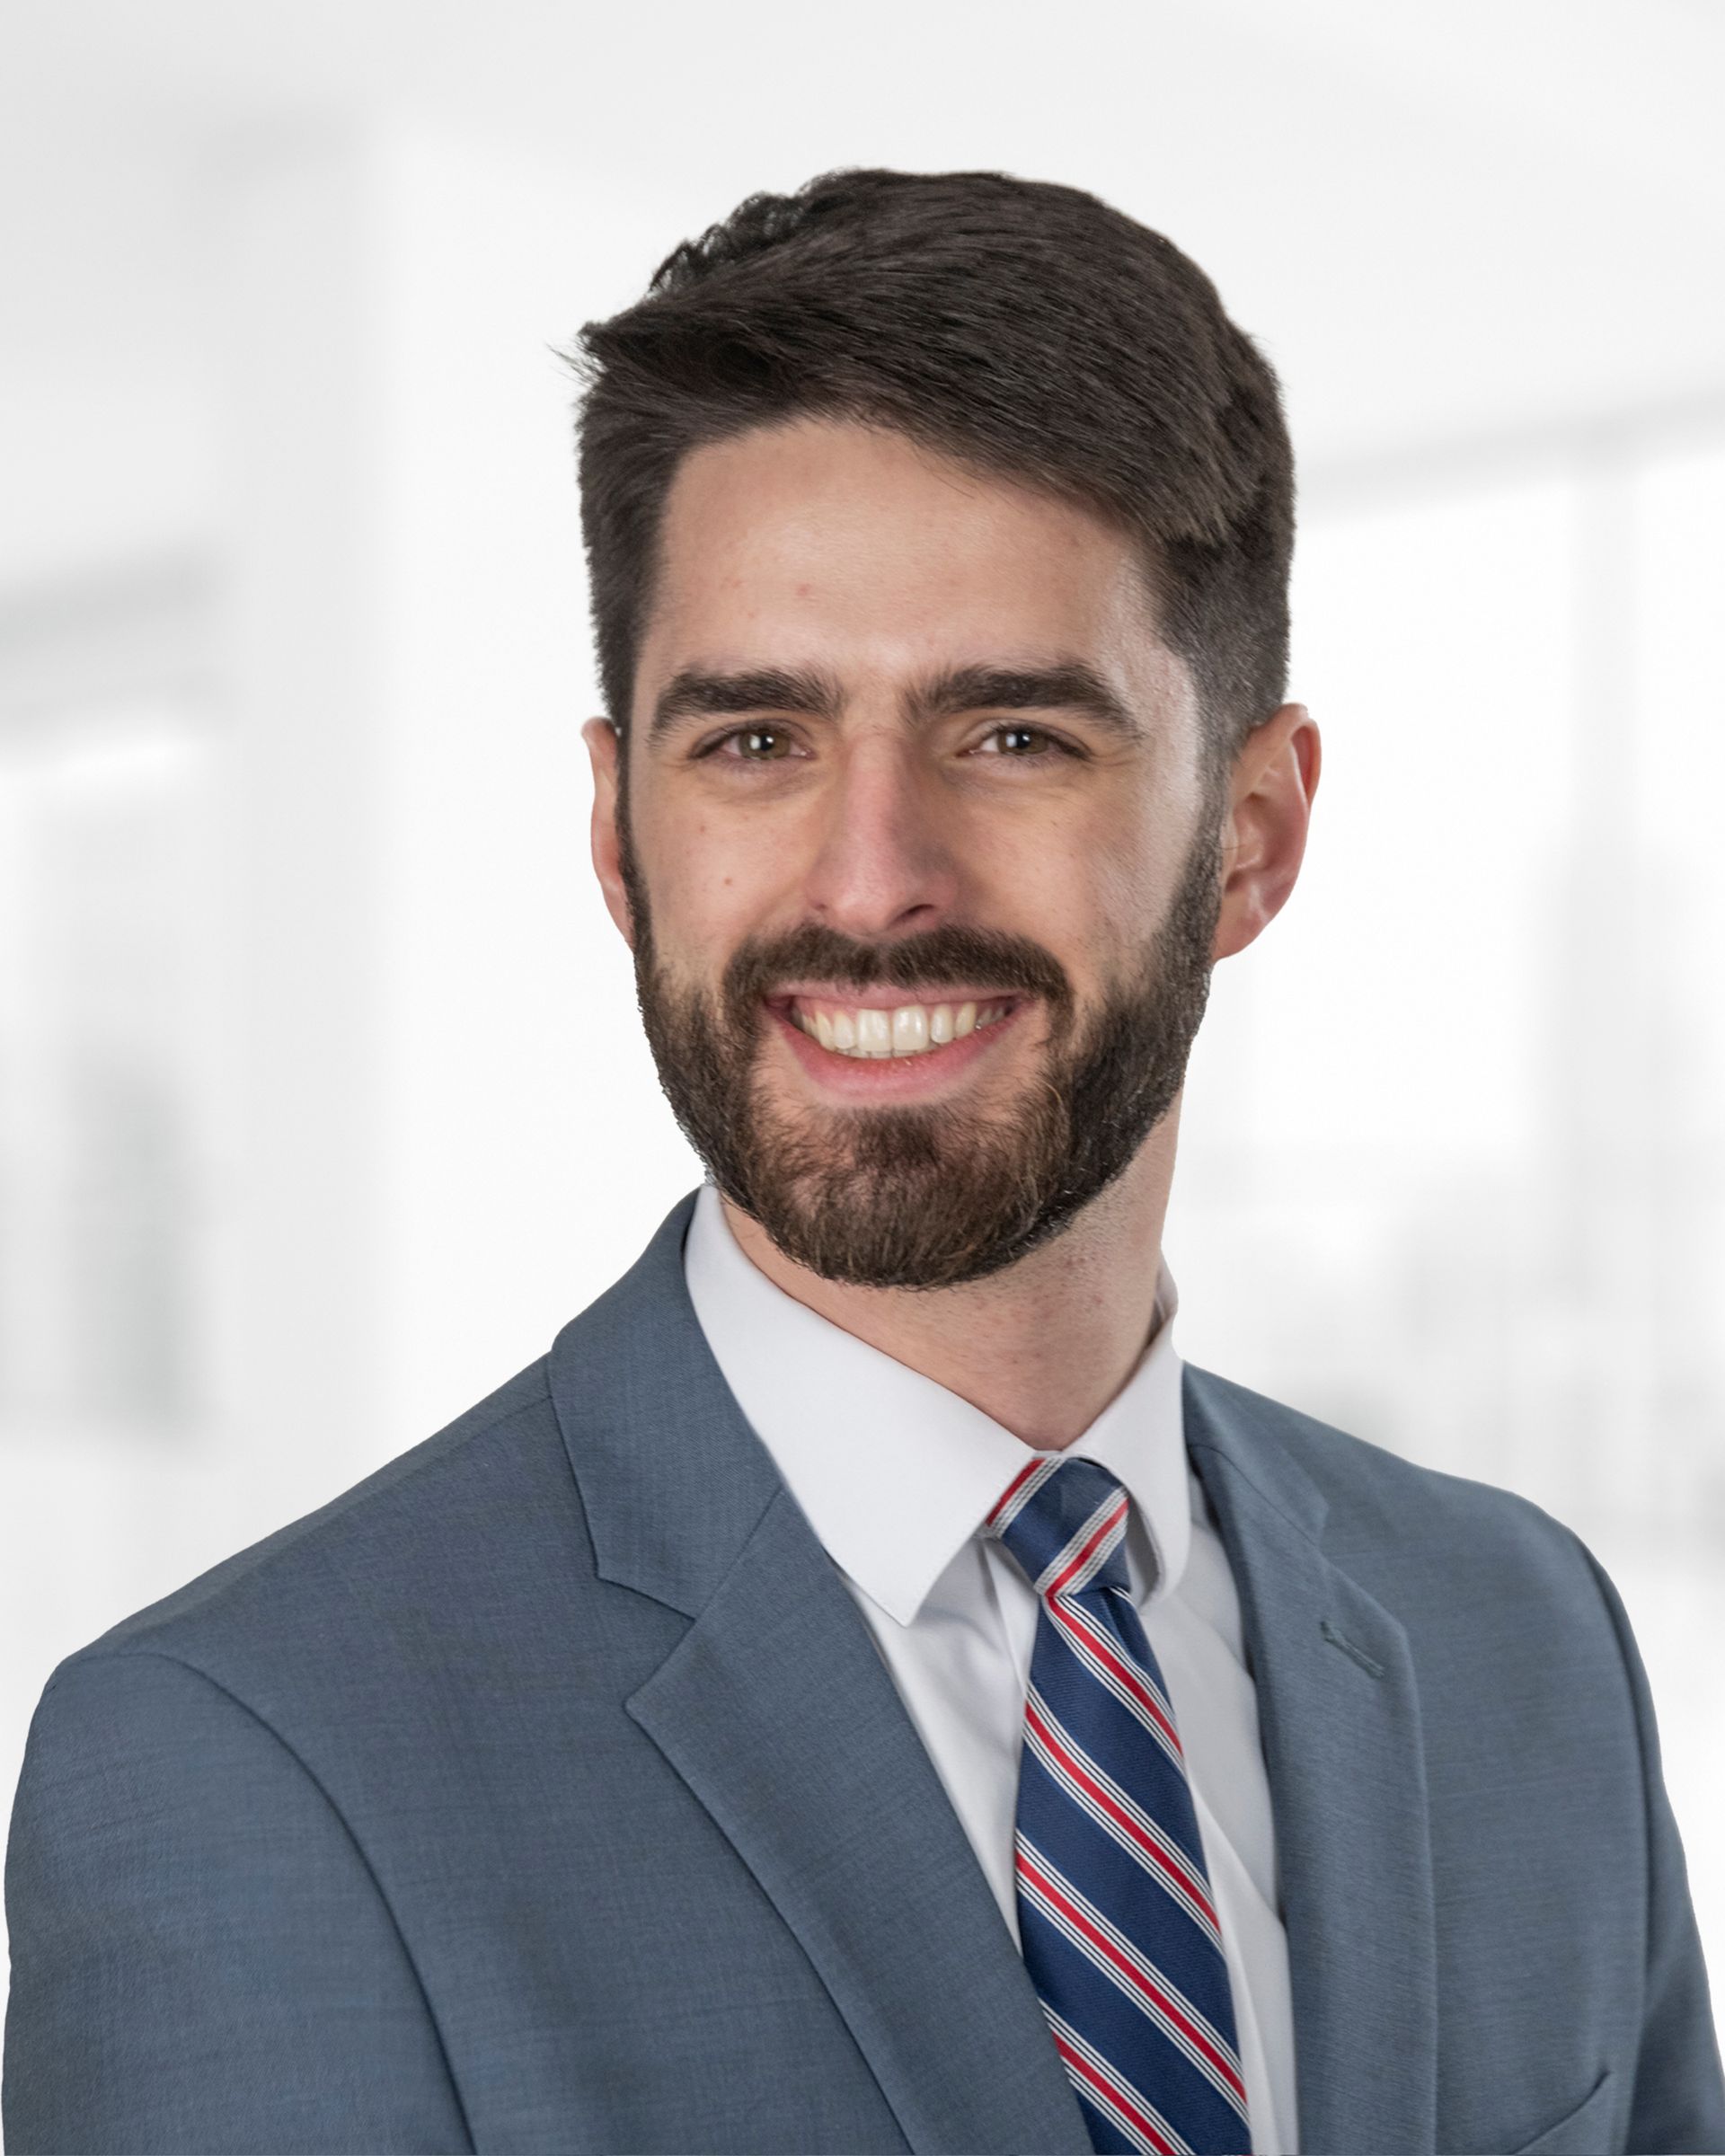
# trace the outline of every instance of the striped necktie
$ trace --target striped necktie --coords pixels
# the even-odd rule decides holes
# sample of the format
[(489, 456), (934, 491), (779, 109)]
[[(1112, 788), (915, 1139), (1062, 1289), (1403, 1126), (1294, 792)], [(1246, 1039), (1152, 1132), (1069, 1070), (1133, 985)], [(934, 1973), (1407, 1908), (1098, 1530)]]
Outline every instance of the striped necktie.
[(1017, 1797), (1015, 1869), (1022, 1954), (1097, 2151), (1150, 2152), (1150, 2156), (1249, 2156), (1251, 2143), (1229, 1981), (1178, 1733), (1161, 1674), (1131, 1599), (1123, 1548), (1129, 1498), (1110, 1471), (1090, 1460), (1037, 1457), (1013, 1480), (984, 1524), (1014, 1559), (1039, 1598)]

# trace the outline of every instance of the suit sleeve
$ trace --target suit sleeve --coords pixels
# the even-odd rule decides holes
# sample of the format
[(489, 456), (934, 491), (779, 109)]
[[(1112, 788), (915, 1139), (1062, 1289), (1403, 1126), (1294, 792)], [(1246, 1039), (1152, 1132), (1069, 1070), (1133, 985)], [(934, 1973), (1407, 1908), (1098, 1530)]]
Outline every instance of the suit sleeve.
[(155, 1652), (119, 1652), (79, 1657), (57, 1671), (35, 1714), (16, 1799), (5, 1871), (13, 1975), (6, 2024), (4, 2116), (8, 2156), (219, 2152), (468, 2152), (472, 2144), (423, 1992), (377, 1885), (340, 1815), (295, 1754), (250, 1710), (192, 1667)]
[(1620, 1596), (1590, 1551), (1588, 1557), (1615, 1628), (1634, 1703), (1643, 1767), (1648, 1823), (1649, 1909), (1645, 2002), (1626, 2146), (1639, 2156), (1725, 2152), (1725, 2089), (1705, 1968), (1677, 1827), (1664, 1787), (1655, 1718), (1645, 1671)]

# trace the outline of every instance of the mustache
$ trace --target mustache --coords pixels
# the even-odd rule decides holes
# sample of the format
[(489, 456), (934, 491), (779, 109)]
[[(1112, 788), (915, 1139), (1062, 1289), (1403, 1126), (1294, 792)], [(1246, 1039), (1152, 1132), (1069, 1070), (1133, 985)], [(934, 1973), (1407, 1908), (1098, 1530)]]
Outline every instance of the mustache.
[(1040, 996), (1062, 1017), (1072, 1007), (1073, 991), (1064, 969), (1051, 953), (1031, 940), (1000, 932), (947, 923), (918, 935), (884, 943), (859, 941), (819, 923), (806, 923), (781, 937), (745, 940), (727, 964), (721, 994), (733, 1025), (749, 1025), (760, 1002), (787, 980), (809, 977), (859, 990), (938, 988), (958, 979), (977, 988)]

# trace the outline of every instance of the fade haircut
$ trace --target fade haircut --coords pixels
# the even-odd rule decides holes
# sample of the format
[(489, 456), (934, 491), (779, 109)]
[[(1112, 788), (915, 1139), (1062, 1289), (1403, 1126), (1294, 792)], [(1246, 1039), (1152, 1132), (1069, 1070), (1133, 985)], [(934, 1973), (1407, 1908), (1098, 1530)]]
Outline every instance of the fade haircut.
[(800, 416), (848, 419), (887, 428), (986, 475), (1023, 484), (1100, 516), (1132, 539), (1155, 605), (1159, 634), (1194, 670), (1212, 779), (1285, 694), (1288, 627), (1287, 587), (1293, 537), (1293, 466), (1275, 374), (1261, 351), (1226, 316), (1210, 279), (1172, 243), (1085, 191), (995, 172), (920, 174), (857, 168), (818, 176), (792, 195), (757, 194), (664, 261), (638, 304), (584, 328), (571, 358), (584, 384), (578, 428), (582, 516), (600, 683), (609, 718), (625, 738), (641, 639), (654, 599), (665, 500), (682, 458), (697, 446)]

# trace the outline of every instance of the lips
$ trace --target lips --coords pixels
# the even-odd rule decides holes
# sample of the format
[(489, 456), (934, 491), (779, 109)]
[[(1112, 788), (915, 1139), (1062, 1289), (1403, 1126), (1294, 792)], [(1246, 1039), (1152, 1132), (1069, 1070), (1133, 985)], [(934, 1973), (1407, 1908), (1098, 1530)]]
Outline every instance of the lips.
[[(768, 1000), (768, 1019), (797, 1065), (822, 1095), (857, 1103), (907, 1102), (945, 1091), (1013, 1032), (1033, 999), (999, 995), (980, 1004), (971, 996), (963, 1001), (991, 1013), (986, 1024), (978, 1020), (962, 1035), (956, 1029), (963, 1003), (947, 1003), (953, 1031), (945, 1041), (933, 1038), (933, 1015), (943, 1007), (939, 1003), (871, 1005), (802, 992)], [(849, 1012), (853, 1026), (865, 1025), (869, 1038), (845, 1049), (837, 1045), (840, 1013)], [(824, 1021), (833, 1035), (833, 1046), (823, 1044), (819, 1025)], [(926, 1027), (928, 1038), (917, 1041), (918, 1017)], [(907, 1010), (919, 1016), (901, 1019)]]

